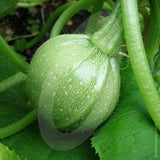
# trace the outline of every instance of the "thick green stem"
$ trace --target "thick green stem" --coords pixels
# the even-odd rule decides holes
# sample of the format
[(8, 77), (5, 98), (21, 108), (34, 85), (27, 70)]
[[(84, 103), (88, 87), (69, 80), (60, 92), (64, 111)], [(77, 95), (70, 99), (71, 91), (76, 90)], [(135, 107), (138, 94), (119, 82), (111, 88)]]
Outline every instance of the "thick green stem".
[(97, 27), (98, 20), (101, 12), (100, 12), (102, 8), (104, 1), (105, 0), (98, 0), (97, 3), (93, 4), (93, 8), (91, 12), (90, 18), (89, 19), (88, 24), (86, 28), (85, 33), (86, 34), (90, 36), (95, 32), (95, 30)]
[(51, 38), (55, 36), (60, 34), (62, 30), (64, 25), (66, 24), (68, 20), (78, 12), (83, 9), (84, 9), (93, 4), (96, 3), (96, 0), (81, 0), (79, 1), (68, 8), (64, 11), (56, 22), (52, 29), (50, 36)]
[(26, 80), (27, 76), (27, 75), (21, 72), (18, 73), (2, 81), (0, 81), (0, 93), (8, 89), (21, 82), (25, 80)]
[(18, 2), (16, 6), (17, 7), (27, 8), (35, 6), (41, 4), (37, 2), (38, 3), (34, 2), (30, 3), (21, 2)]
[(2, 139), (10, 136), (15, 134), (23, 129), (29, 125), (35, 120), (37, 119), (37, 113), (38, 115), (37, 110), (37, 108), (34, 109), (27, 114), (26, 116), (14, 123), (6, 127), (0, 129), (0, 139)]
[(22, 56), (15, 52), (7, 43), (0, 35), (0, 54), (4, 56), (16, 65), (19, 69), (25, 73), (27, 73), (28, 69), (28, 65), (29, 66), (27, 62), (25, 61), (24, 56), (22, 59)]
[(73, 4), (73, 1), (72, 3), (68, 3), (61, 6), (52, 13), (48, 19), (40, 32), (38, 36), (37, 36), (32, 40), (25, 45), (24, 44), (23, 48), (20, 49), (15, 47), (17, 51), (18, 50), (23, 51), (34, 46), (36, 44), (41, 40), (42, 40), (43, 37), (49, 29), (53, 23), (64, 10)]
[(137, 0), (121, 0), (122, 10), (123, 23), (126, 41), (132, 67), (139, 87), (145, 103), (150, 114), (155, 124), (158, 128), (160, 131), (160, 97), (155, 85), (151, 72), (147, 59), (145, 51), (141, 34), (139, 21), (138, 17)]
[(155, 55), (159, 50), (160, 40), (160, 7), (159, 0), (150, 0), (151, 12), (149, 28), (147, 37), (145, 45), (145, 49), (147, 54), (148, 60), (152, 70), (153, 70), (153, 66), (154, 64), (153, 59)]
[(113, 54), (114, 50), (116, 53), (115, 48), (120, 45), (119, 44), (122, 39), (123, 35), (123, 31), (122, 18), (121, 12), (120, 1), (117, 1), (117, 3), (112, 13), (106, 20), (106, 21), (99, 31), (95, 32), (92, 36), (91, 38), (91, 42), (102, 51), (108, 55), (109, 55)]

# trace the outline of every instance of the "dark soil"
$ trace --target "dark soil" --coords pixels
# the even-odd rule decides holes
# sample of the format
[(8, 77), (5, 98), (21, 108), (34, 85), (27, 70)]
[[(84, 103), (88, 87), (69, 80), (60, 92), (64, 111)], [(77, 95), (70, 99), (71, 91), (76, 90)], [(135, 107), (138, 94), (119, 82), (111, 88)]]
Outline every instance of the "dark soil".
[[(25, 8), (20, 8), (16, 9), (15, 13), (12, 15), (7, 16), (0, 20), (0, 34), (7, 40), (10, 45), (12, 45), (16, 42), (15, 37), (19, 36), (18, 40), (24, 39), (23, 36), (26, 35), (33, 35), (38, 33), (41, 29), (45, 23), (45, 22), (53, 11), (65, 2), (66, 1), (61, 1), (59, 0), (54, 2), (54, 3), (50, 0), (38, 6), (33, 7), (29, 9)], [(63, 29), (62, 34), (71, 33), (73, 33), (81, 23), (87, 19), (89, 15), (89, 11), (84, 10), (82, 11), (81, 11), (73, 17), (68, 22)], [(38, 47), (45, 41), (49, 38), (50, 31), (48, 31), (43, 39), (43, 41), (36, 45), (32, 48), (28, 49), (24, 52), (22, 54), (26, 56), (26, 57), (30, 59)], [(26, 41), (30, 41), (30, 40), (35, 37), (33, 36), (29, 38), (25, 38)]]

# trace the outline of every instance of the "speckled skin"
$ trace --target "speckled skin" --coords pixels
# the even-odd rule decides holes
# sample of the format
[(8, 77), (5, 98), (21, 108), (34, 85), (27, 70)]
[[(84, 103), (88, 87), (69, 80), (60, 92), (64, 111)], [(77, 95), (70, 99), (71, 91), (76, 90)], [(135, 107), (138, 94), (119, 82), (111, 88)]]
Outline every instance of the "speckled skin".
[(20, 158), (16, 155), (14, 151), (9, 150), (9, 148), (4, 145), (0, 143), (0, 160), (20, 160)]
[(88, 36), (84, 35), (72, 35), (61, 35), (53, 38), (44, 43), (37, 51), (34, 56), (31, 63), (27, 83), (27, 89), (31, 100), (33, 104), (39, 107), (40, 114), (47, 120), (55, 125), (58, 129), (62, 130), (77, 131), (84, 131), (96, 128), (98, 126), (107, 119), (114, 109), (117, 103), (119, 95), (120, 83), (119, 68), (114, 58), (110, 59), (107, 55), (103, 53), (96, 47), (91, 43)]

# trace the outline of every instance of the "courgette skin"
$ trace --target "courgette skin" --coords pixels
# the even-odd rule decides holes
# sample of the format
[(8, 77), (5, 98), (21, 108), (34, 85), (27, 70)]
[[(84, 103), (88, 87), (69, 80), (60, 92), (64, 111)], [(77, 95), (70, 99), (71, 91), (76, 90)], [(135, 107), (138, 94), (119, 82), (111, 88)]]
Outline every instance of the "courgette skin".
[(79, 35), (62, 35), (54, 37), (43, 44), (37, 51), (34, 56), (30, 65), (30, 70), (28, 75), (27, 86), (28, 94), (33, 104), (39, 108), (39, 112), (45, 119), (54, 124), (57, 129), (71, 131), (75, 130), (80, 131), (84, 131), (96, 128), (107, 119), (114, 109), (118, 101), (120, 86), (119, 67), (114, 58), (110, 58), (96, 47), (92, 44), (88, 36), (81, 34)]
[(39, 116), (41, 116), (59, 130), (64, 131), (88, 131), (96, 128), (108, 118), (115, 108), (119, 98), (120, 86), (120, 82), (119, 67), (116, 61), (117, 55), (120, 49), (120, 47), (123, 41), (123, 30), (120, 0), (118, 0), (112, 13), (105, 21), (101, 28), (90, 37), (84, 34), (70, 34), (55, 36), (44, 43), (36, 52), (32, 59), (30, 66), (27, 82), (27, 91), (32, 104), (38, 108), (39, 112)]

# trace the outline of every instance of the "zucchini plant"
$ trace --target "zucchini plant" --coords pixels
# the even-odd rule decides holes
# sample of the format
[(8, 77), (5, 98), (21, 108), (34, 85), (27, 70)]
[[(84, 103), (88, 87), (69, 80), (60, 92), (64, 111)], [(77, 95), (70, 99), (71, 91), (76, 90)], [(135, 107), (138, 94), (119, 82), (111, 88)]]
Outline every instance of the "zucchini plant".
[[(0, 159), (32, 159), (46, 159), (53, 160), (73, 157), (73, 159), (118, 159), (160, 159), (160, 136), (159, 131), (160, 125), (159, 64), (160, 26), (160, 4), (159, 0), (142, 1), (132, 0), (125, 1), (121, 0), (114, 2), (111, 0), (91, 0), (89, 1), (83, 0), (70, 2), (61, 6), (53, 12), (42, 29), (38, 36), (33, 39), (29, 42), (21, 41), (16, 42), (13, 47), (9, 46), (2, 36), (0, 36), (0, 64), (1, 68), (0, 73), (0, 118), (2, 122), (0, 130)], [(86, 9), (90, 11), (91, 15), (85, 30), (84, 34), (61, 34), (62, 29), (69, 19), (82, 9)], [(16, 51), (23, 51), (33, 46), (41, 40), (55, 19), (57, 19), (51, 30), (50, 38), (38, 48), (29, 65), (24, 57)], [(111, 12), (109, 16), (104, 18), (99, 14), (103, 10), (107, 10)], [(14, 151), (8, 151), (7, 146)], [(43, 153), (39, 157), (38, 153)], [(3, 16), (7, 13), (2, 12)], [(49, 148), (45, 143), (49, 144)], [(21, 146), (25, 146), (23, 150)], [(91, 143), (94, 148), (91, 148)]]

